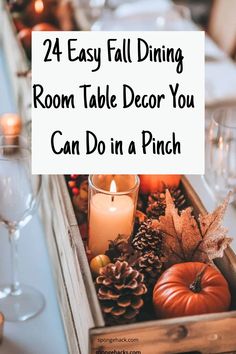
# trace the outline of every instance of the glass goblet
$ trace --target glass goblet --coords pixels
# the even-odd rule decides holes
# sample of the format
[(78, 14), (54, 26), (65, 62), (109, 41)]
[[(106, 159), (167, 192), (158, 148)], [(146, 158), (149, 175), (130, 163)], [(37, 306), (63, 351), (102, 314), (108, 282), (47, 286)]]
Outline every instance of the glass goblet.
[(18, 241), (20, 234), (20, 229), (24, 227), (32, 218), (37, 206), (40, 194), (42, 183), (42, 176), (31, 175), (31, 154), (26, 139), (20, 136), (0, 136), (0, 193), (1, 197), (0, 204), (0, 221), (8, 230), (11, 249), (12, 279), (10, 285), (4, 285), (0, 286), (0, 310), (8, 321), (24, 321), (38, 314), (44, 308), (44, 298), (40, 292), (29, 286), (20, 284), (18, 273)]

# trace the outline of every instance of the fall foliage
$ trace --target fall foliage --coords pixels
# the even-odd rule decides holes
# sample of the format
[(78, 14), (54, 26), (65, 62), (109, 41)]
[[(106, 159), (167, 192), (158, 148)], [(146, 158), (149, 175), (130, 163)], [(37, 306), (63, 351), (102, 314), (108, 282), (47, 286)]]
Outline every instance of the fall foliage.
[(182, 211), (180, 215), (175, 207), (173, 200), (168, 190), (166, 192), (166, 206), (165, 215), (160, 217), (159, 220), (153, 220), (153, 227), (158, 229), (164, 234), (163, 243), (163, 250), (164, 260), (169, 266), (178, 263), (192, 261), (197, 261), (206, 263), (210, 262), (215, 258), (222, 257), (225, 250), (232, 240), (228, 235), (228, 230), (221, 225), (223, 217), (229, 201), (229, 194), (221, 205), (216, 208), (214, 212), (199, 216), (197, 221), (192, 214), (192, 208), (190, 207)]

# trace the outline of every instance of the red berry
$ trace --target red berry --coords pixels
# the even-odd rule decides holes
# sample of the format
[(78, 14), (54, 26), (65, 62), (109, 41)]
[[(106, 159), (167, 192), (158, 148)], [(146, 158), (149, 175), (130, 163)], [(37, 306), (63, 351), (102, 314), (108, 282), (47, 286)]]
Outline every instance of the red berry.
[(74, 195), (78, 195), (79, 193), (79, 188), (75, 187), (73, 189), (72, 187), (72, 192)]
[(68, 186), (71, 188), (76, 187), (76, 181), (71, 181), (73, 180), (69, 181), (68, 182)]
[(78, 175), (76, 174), (72, 174), (71, 177), (73, 179), (77, 179)]

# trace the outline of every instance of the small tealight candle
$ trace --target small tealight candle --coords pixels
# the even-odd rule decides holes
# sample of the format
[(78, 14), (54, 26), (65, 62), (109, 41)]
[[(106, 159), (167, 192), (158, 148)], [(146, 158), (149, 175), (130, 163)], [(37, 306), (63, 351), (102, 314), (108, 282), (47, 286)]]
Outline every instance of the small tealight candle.
[(109, 242), (115, 239), (120, 234), (129, 237), (133, 230), (139, 183), (139, 178), (135, 175), (118, 175), (114, 176), (108, 175), (93, 175), (89, 177), (89, 248), (93, 256), (96, 256), (105, 253), (109, 246)]
[(3, 115), (2, 115), (0, 119), (0, 125), (3, 135), (8, 136), (15, 136), (20, 134), (22, 129), (22, 121), (19, 115), (12, 113), (7, 113)]
[(58, 21), (57, 21), (56, 17), (55, 12), (58, 6), (57, 1), (47, 0), (33, 0), (29, 2), (27, 7), (25, 11), (25, 24), (29, 27), (33, 27), (38, 24), (43, 23), (51, 24), (56, 26)]
[(41, 14), (44, 10), (44, 2), (41, 0), (35, 0), (34, 3), (34, 7), (35, 11), (37, 14)]
[[(17, 146), (19, 142), (18, 141), (18, 136), (20, 135), (22, 128), (22, 121), (19, 115), (12, 113), (6, 113), (0, 117), (0, 129), (1, 133), (4, 137), (5, 145), (13, 145)], [(7, 153), (11, 153), (10, 147)]]

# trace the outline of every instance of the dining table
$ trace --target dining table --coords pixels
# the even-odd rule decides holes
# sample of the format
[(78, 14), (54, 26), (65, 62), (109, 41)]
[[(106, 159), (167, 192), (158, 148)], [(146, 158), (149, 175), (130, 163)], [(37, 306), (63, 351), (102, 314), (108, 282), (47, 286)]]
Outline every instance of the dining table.
[[(36, 317), (21, 323), (16, 323), (6, 322), (4, 329), (4, 338), (0, 348), (0, 353), (7, 354), (65, 354), (69, 353), (60, 312), (53, 272), (52, 264), (47, 250), (46, 235), (43, 224), (38, 211), (30, 223), (22, 229), (19, 244), (19, 269), (22, 283), (27, 283), (40, 290), (43, 294), (46, 300), (46, 305), (43, 311)], [(221, 51), (213, 41), (206, 34), (206, 44), (205, 57), (206, 65), (205, 69), (206, 125), (207, 127), (212, 113), (218, 106), (236, 104), (236, 65), (225, 53)], [(4, 54), (3, 49), (0, 42), (0, 115), (7, 112), (16, 112), (17, 108), (8, 74), (7, 59)], [(7, 230), (2, 226), (0, 230), (0, 283), (5, 283), (9, 282), (10, 272), (10, 251), (7, 234)], [(217, 202), (209, 186), (207, 185), (203, 176), (195, 175), (188, 176), (188, 178), (208, 211), (212, 211), (215, 207)], [(231, 246), (236, 253), (236, 207), (230, 203), (224, 219), (224, 224), (229, 230), (229, 234), (233, 240)], [(199, 30), (194, 23), (191, 23), (190, 30)], [(123, 13), (121, 8), (118, 13)]]

